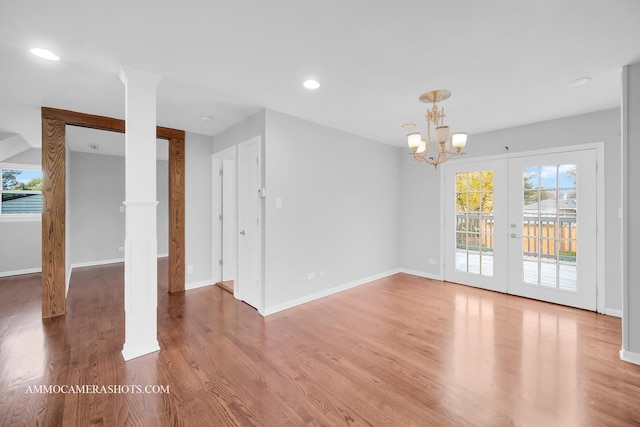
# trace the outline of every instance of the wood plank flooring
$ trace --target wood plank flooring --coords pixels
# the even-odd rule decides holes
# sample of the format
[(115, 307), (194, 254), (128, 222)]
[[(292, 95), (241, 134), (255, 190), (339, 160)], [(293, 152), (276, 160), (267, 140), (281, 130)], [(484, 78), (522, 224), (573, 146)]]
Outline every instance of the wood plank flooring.
[(230, 281), (225, 281), (217, 283), (217, 286), (219, 286), (223, 289), (232, 294), (234, 293), (234, 281), (232, 280), (228, 280)]
[[(169, 296), (167, 292), (167, 263), (159, 263), (158, 337), (162, 351), (125, 362), (120, 353), (124, 341), (123, 264), (75, 269), (68, 296), (67, 316), (41, 321), (40, 275), (0, 278), (0, 426), (296, 426), (317, 425), (430, 426), (435, 425), (474, 426), (529, 425), (533, 426), (640, 425), (640, 367), (619, 360), (621, 320), (584, 311), (407, 275), (399, 274), (264, 318), (220, 287), (211, 286)], [(40, 385), (85, 386), (163, 386), (169, 393), (30, 393)]]

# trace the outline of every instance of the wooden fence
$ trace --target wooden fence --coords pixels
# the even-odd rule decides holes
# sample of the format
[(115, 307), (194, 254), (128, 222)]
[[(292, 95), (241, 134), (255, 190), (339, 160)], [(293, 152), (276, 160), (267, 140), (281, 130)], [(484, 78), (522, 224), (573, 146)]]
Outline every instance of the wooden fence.
[[(554, 258), (558, 256), (560, 260), (575, 261), (577, 232), (576, 218), (569, 216), (558, 217), (554, 216), (523, 216), (522, 234), (523, 250), (525, 255), (539, 255), (546, 258)], [(458, 214), (456, 228), (458, 232), (458, 247), (466, 247), (470, 249), (485, 251), (491, 251), (494, 246), (494, 222), (493, 215), (472, 215)]]

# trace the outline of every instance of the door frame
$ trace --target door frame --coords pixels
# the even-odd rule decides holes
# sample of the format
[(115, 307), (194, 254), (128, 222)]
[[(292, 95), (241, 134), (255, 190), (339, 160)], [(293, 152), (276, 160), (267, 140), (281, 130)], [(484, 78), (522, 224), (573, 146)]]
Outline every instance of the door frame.
[[(511, 152), (506, 154), (459, 158), (454, 159), (450, 162), (443, 164), (439, 174), (440, 184), (440, 229), (445, 231), (445, 207), (446, 203), (445, 184), (445, 172), (448, 165), (481, 162), (530, 156), (595, 149), (596, 153), (597, 172), (596, 177), (596, 222), (597, 226), (596, 247), (596, 312), (605, 313), (605, 256), (605, 238), (606, 230), (604, 196), (605, 192), (605, 163), (604, 159), (605, 147), (604, 141), (593, 142), (534, 150)], [(446, 255), (445, 248), (445, 236), (444, 231), (440, 240), (440, 270), (444, 281), (446, 281), (445, 259)]]
[[(66, 314), (67, 263), (65, 250), (66, 246), (66, 139), (65, 127), (69, 125), (122, 133), (125, 133), (125, 120), (45, 107), (41, 107), (42, 135), (43, 206), (42, 215), (42, 319), (49, 318)], [(184, 291), (185, 285), (185, 131), (156, 126), (156, 138), (169, 140), (169, 294)]]
[[(234, 188), (233, 203), (237, 207), (237, 190), (236, 186), (237, 174), (234, 167), (234, 173), (221, 175), (220, 171), (224, 169), (223, 165), (226, 159), (237, 164), (237, 146), (233, 146), (212, 154), (212, 277), (220, 282), (224, 281), (224, 266), (225, 262), (224, 249), (225, 228), (224, 225), (223, 202), (222, 198), (224, 190), (222, 185), (232, 179)], [(234, 225), (231, 238), (235, 239), (237, 231)], [(233, 268), (233, 274), (237, 273), (235, 268)], [(236, 213), (234, 212), (234, 222), (236, 219)]]

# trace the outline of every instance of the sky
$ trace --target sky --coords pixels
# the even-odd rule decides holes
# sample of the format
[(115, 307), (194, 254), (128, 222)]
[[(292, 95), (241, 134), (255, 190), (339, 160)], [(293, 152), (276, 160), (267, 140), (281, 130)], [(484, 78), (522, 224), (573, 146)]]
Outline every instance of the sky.
[(576, 170), (576, 164), (567, 164), (565, 165), (557, 165), (541, 166), (538, 168), (537, 166), (525, 168), (523, 172), (531, 177), (530, 181), (534, 189), (538, 187), (536, 178), (539, 172), (540, 178), (540, 186), (544, 188), (556, 188), (556, 183), (559, 179), (559, 188), (575, 188), (576, 177), (575, 177), (568, 172)]

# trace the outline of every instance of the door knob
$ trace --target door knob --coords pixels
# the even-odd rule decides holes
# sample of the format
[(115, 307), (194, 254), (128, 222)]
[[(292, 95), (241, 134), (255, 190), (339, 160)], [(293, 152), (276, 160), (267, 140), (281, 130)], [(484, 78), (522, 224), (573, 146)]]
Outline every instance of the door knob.
[(246, 230), (243, 230), (239, 233), (244, 236), (246, 234), (245, 231)]
[(519, 236), (515, 233), (511, 233), (510, 236), (512, 238), (518, 238)]

